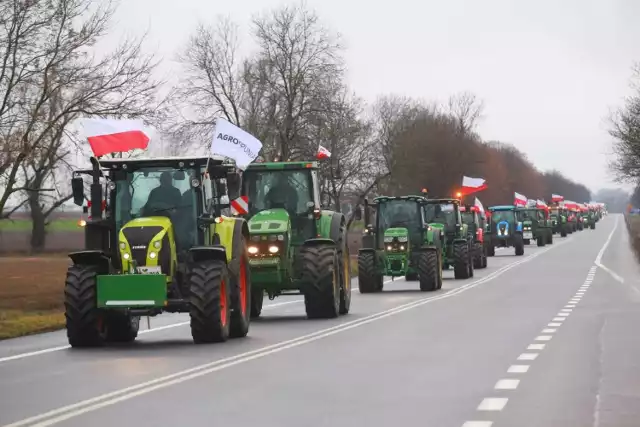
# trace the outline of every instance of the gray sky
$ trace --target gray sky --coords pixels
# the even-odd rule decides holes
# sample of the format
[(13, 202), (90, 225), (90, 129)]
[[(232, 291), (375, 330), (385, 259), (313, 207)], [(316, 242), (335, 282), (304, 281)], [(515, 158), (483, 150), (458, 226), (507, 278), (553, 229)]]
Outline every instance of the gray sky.
[[(469, 90), (485, 101), (486, 109), (478, 130), (483, 138), (512, 143), (524, 152), (541, 169), (557, 168), (571, 178), (584, 184), (594, 191), (604, 186), (613, 186), (606, 167), (611, 145), (605, 126), (608, 113), (630, 93), (629, 80), (633, 63), (640, 58), (637, 42), (640, 38), (640, 0), (564, 0), (527, 2), (515, 0), (395, 0), (391, 2), (331, 0), (308, 0), (308, 5), (317, 10), (327, 26), (341, 33), (345, 43), (350, 85), (361, 96), (370, 101), (380, 94), (397, 93), (433, 101), (443, 101), (456, 92)], [(234, 1), (202, 0), (122, 0), (110, 45), (123, 33), (139, 34), (148, 29), (149, 46), (166, 59), (162, 72), (169, 74), (175, 69), (172, 59), (199, 20), (212, 22), (217, 14), (228, 15), (240, 25), (244, 52), (249, 55), (252, 49), (249, 28), (251, 15), (285, 3), (279, 0), (238, 0)]]

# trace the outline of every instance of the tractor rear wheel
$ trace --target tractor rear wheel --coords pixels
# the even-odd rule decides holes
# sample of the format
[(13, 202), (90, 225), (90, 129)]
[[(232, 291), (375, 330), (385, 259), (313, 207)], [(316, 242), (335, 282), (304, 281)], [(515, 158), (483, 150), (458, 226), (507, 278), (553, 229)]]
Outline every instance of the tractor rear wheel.
[(118, 312), (111, 312), (105, 314), (106, 334), (106, 341), (110, 342), (125, 343), (134, 341), (138, 334), (139, 329), (140, 317)]
[(437, 250), (431, 250), (427, 251), (423, 251), (417, 254), (417, 267), (419, 279), (420, 291), (433, 291), (437, 290), (439, 285), (441, 286), (441, 276), (440, 263), (438, 259), (438, 254)]
[(566, 237), (567, 235), (567, 227), (563, 225), (562, 227), (561, 225), (560, 236), (562, 237)]
[(377, 271), (375, 267), (375, 253), (371, 252), (365, 252), (358, 255), (358, 284), (360, 293), (372, 293), (382, 291), (383, 287), (383, 277)]
[(351, 264), (350, 253), (346, 237), (346, 224), (343, 222), (340, 228), (339, 237), (337, 242), (339, 266), (340, 290), (340, 301), (339, 314), (343, 315), (348, 313), (350, 309), (351, 297), (352, 290), (351, 287)]
[(546, 245), (546, 238), (541, 234), (539, 234), (536, 240), (537, 240), (536, 242), (538, 247), (542, 247)]
[(233, 273), (230, 281), (231, 285), (231, 310), (230, 337), (234, 338), (245, 337), (249, 332), (252, 307), (251, 286), (251, 280), (249, 262), (245, 239), (242, 237), (237, 239), (237, 248), (234, 247), (233, 254), (238, 254), (239, 258), (238, 267), (238, 271)]
[(103, 345), (106, 337), (103, 313), (97, 308), (96, 299), (96, 271), (93, 266), (73, 265), (68, 268), (65, 284), (64, 295), (65, 314), (68, 342), (73, 347), (90, 347)]
[(454, 279), (466, 279), (470, 277), (470, 265), (469, 267), (470, 261), (469, 246), (467, 242), (462, 242), (458, 243), (455, 243), (453, 247), (454, 267)]
[(251, 317), (256, 318), (260, 317), (263, 305), (264, 295), (264, 289), (252, 289), (251, 296)]
[(231, 318), (231, 298), (229, 286), (231, 283), (226, 263), (220, 260), (209, 260), (196, 263), (192, 266), (189, 276), (190, 300), (190, 320), (192, 337), (196, 344), (205, 343), (224, 342), (229, 338)]
[(524, 244), (523, 239), (521, 234), (515, 234), (514, 237), (514, 241), (515, 255), (518, 256), (522, 256), (524, 253)]
[(493, 244), (489, 243), (487, 246), (487, 256), (491, 257), (495, 256), (495, 247)]
[(531, 239), (523, 239), (523, 243), (526, 245), (529, 245), (531, 243), (530, 240)]
[(481, 243), (474, 243), (474, 251), (473, 264), (474, 268), (478, 269), (482, 268), (483, 247)]
[(340, 276), (338, 255), (334, 245), (319, 245), (303, 247), (300, 252), (303, 265), (302, 274), (303, 290), (306, 312), (308, 319), (327, 318), (334, 318), (339, 315), (340, 301)]
[(547, 233), (547, 244), (553, 244), (553, 232), (549, 229)]
[(590, 227), (592, 230), (596, 228), (596, 226), (595, 222), (592, 222)]

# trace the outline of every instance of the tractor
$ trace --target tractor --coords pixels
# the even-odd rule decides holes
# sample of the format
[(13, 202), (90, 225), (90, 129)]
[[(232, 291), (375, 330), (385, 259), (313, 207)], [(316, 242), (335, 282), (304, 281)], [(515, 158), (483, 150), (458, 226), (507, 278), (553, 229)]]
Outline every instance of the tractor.
[(303, 294), (307, 318), (332, 318), (349, 313), (351, 298), (350, 254), (347, 242), (347, 222), (343, 214), (320, 208), (319, 169), (318, 162), (275, 162), (271, 163), (253, 163), (243, 172), (242, 195), (247, 197), (249, 211), (244, 214), (248, 220), (250, 241), (248, 249), (253, 288), (251, 306), (251, 314), (255, 319), (261, 315), (265, 292), (270, 299), (287, 294)]
[(463, 223), (467, 225), (469, 235), (472, 236), (474, 242), (473, 259), (473, 267), (477, 269), (487, 268), (487, 252), (484, 236), (486, 225), (486, 220), (477, 206), (461, 206), (460, 208), (462, 220)]
[(488, 208), (492, 215), (487, 238), (491, 241), (488, 247), (488, 256), (495, 256), (495, 247), (514, 247), (516, 256), (522, 256), (524, 253), (524, 247), (523, 224), (517, 218), (516, 214), (518, 207), (511, 205), (502, 205)]
[(536, 240), (537, 247), (542, 247), (553, 242), (553, 237), (551, 221), (547, 219), (546, 209), (533, 206), (529, 206), (525, 207), (517, 208), (516, 214), (517, 220), (523, 223), (523, 236), (524, 244), (526, 245), (530, 244), (531, 240)]
[(67, 273), (64, 292), (65, 317), (68, 340), (72, 347), (90, 347), (112, 342), (131, 342), (136, 338), (141, 316), (155, 316), (164, 312), (189, 312), (192, 338), (195, 343), (223, 342), (229, 338), (247, 336), (250, 324), (251, 279), (246, 248), (249, 233), (244, 219), (221, 216), (220, 197), (230, 191), (238, 191), (239, 175), (232, 164), (225, 163), (222, 158), (196, 157), (144, 159), (99, 159), (91, 157), (92, 169), (76, 170), (71, 181), (74, 203), (82, 207), (84, 200), (84, 177), (89, 177), (91, 218), (84, 224), (85, 250), (68, 254), (72, 261)]
[[(364, 227), (361, 248), (358, 255), (358, 275), (359, 289), (361, 293), (371, 293), (383, 291), (383, 276), (399, 277), (404, 275), (407, 281), (419, 280), (420, 291), (434, 291), (442, 287), (442, 267), (440, 230), (429, 226), (424, 220), (423, 206), (427, 199), (421, 196), (386, 197), (376, 197), (370, 204), (366, 199), (364, 205)], [(362, 210), (355, 211), (358, 218), (362, 218)], [(371, 211), (375, 212), (375, 220), (371, 219)]]
[(567, 222), (568, 213), (566, 209), (558, 204), (552, 204), (550, 207), (550, 216), (552, 223), (553, 234), (559, 233), (561, 237), (566, 237), (568, 232), (569, 226)]
[(455, 279), (466, 279), (474, 276), (474, 236), (469, 235), (468, 226), (462, 220), (460, 209), (460, 199), (438, 198), (440, 199), (427, 199), (424, 205), (424, 215), (426, 220), (431, 228), (440, 230), (443, 269), (447, 269), (453, 265)]

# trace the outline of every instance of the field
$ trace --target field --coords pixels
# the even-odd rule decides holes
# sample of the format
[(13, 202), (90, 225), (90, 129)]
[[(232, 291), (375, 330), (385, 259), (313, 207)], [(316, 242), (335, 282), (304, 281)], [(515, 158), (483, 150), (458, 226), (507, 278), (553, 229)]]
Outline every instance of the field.
[[(30, 232), (32, 227), (32, 221), (28, 219), (4, 219), (0, 221), (0, 232), (4, 231), (9, 232)], [(47, 228), (48, 231), (66, 231), (73, 232), (82, 230), (77, 223), (80, 217), (76, 218), (62, 218), (51, 221)]]
[(64, 326), (63, 303), (63, 290), (66, 270), (70, 259), (64, 255), (42, 257), (0, 257), (0, 268), (3, 278), (0, 282), (0, 339), (4, 339), (17, 336), (58, 329)]

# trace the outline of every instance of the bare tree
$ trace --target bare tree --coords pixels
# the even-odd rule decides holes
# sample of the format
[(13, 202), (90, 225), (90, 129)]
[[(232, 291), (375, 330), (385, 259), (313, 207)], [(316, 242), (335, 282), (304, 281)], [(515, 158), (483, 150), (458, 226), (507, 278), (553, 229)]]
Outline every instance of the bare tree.
[(448, 108), (446, 113), (455, 119), (460, 133), (467, 134), (473, 131), (476, 126), (479, 119), (481, 119), (484, 108), (484, 102), (477, 99), (476, 95), (470, 92), (466, 91), (450, 97), (448, 101)]
[(610, 117), (611, 126), (609, 133), (614, 139), (613, 147), (615, 156), (615, 160), (611, 162), (610, 166), (616, 177), (619, 182), (629, 182), (637, 184), (640, 182), (640, 63), (634, 67), (634, 76), (632, 80), (633, 95), (629, 97), (625, 100), (625, 105), (618, 110)]
[(151, 117), (157, 109), (156, 91), (160, 83), (151, 76), (156, 64), (152, 56), (142, 55), (142, 40), (126, 40), (112, 52), (100, 57), (90, 54), (91, 49), (106, 33), (115, 9), (114, 3), (108, 1), (98, 3), (91, 0), (53, 0), (49, 1), (12, 1), (0, 3), (0, 122), (0, 140), (2, 144), (0, 163), (0, 215), (2, 215), (10, 195), (30, 189), (19, 182), (19, 173), (28, 161), (35, 161), (43, 146), (68, 125), (68, 120), (81, 116)]

